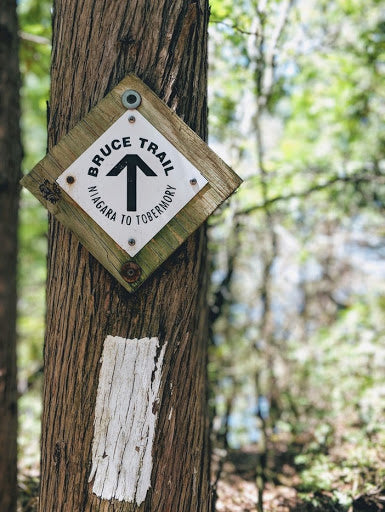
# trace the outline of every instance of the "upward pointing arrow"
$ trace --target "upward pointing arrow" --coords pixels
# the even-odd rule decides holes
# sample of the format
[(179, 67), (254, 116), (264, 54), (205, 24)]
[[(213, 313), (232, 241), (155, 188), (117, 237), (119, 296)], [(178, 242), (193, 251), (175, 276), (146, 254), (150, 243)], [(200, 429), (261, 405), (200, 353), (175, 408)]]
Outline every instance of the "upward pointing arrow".
[(137, 211), (137, 168), (140, 168), (146, 176), (157, 176), (155, 172), (136, 154), (127, 154), (108, 172), (106, 176), (118, 176), (127, 167), (127, 211)]

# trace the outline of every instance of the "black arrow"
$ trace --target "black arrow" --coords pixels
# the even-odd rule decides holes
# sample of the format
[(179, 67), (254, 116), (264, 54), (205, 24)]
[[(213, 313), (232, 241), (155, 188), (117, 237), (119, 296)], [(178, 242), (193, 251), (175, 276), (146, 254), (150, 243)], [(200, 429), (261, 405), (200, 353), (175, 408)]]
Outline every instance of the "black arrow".
[(140, 168), (146, 176), (157, 176), (155, 172), (136, 154), (127, 154), (108, 172), (106, 176), (117, 176), (127, 167), (127, 211), (136, 211), (137, 207), (137, 168)]

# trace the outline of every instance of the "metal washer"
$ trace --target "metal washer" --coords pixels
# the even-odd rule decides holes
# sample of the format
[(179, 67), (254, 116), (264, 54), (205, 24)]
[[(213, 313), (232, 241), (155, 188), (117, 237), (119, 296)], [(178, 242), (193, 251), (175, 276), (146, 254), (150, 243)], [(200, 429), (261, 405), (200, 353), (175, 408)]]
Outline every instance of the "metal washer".
[(141, 97), (139, 93), (137, 91), (133, 90), (127, 90), (122, 94), (122, 98), (121, 98), (123, 106), (127, 108), (128, 109), (134, 109), (138, 107), (141, 103)]

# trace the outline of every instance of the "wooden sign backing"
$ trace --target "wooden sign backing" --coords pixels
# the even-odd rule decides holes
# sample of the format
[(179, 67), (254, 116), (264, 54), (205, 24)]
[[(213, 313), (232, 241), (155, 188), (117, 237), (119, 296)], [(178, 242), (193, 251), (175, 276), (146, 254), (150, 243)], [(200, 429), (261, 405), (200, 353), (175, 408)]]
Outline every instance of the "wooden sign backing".
[[(130, 292), (134, 292), (208, 217), (240, 184), (242, 180), (184, 122), (138, 78), (131, 74), (125, 78), (103, 99), (72, 129), (50, 151), (21, 182), (58, 220), (75, 233), (79, 240), (102, 265)], [(209, 183), (174, 216), (133, 258), (111, 238), (56, 182), (57, 178), (101, 136), (125, 112), (131, 112), (122, 105), (122, 94), (129, 89), (137, 91), (143, 99), (137, 109), (143, 117), (169, 141), (201, 174)]]

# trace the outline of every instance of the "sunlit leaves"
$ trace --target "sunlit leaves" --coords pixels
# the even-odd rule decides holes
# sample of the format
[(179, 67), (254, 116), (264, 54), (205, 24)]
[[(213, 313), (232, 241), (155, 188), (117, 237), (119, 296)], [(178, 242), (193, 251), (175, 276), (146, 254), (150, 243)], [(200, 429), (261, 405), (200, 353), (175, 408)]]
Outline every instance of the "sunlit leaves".
[[(224, 22), (212, 25), (210, 114), (212, 139), (226, 156), (240, 150), (232, 165), (247, 179), (227, 215), (242, 225), (231, 286), (227, 291), (228, 303), (215, 328), (210, 370), (215, 377), (220, 403), (217, 410), (223, 412), (224, 398), (233, 392), (235, 415), (244, 414), (244, 423), (257, 429), (255, 378), (259, 374), (264, 393), (271, 393), (271, 373), (281, 405), (281, 415), (276, 429), (295, 434), (314, 427), (316, 433), (315, 450), (334, 443), (333, 435), (322, 440), (320, 436), (343, 414), (346, 432), (358, 417), (366, 432), (378, 428), (382, 412), (375, 408), (375, 397), (382, 396), (381, 371), (383, 334), (377, 321), (385, 277), (382, 272), (376, 280), (376, 258), (380, 260), (384, 245), (379, 212), (384, 211), (384, 104), (383, 91), (384, 57), (383, 14), (377, 1), (306, 1), (297, 0), (278, 47), (272, 78), (271, 94), (266, 98), (255, 86), (255, 69), (269, 65), (269, 52), (262, 52), (264, 61), (258, 61), (255, 31), (258, 27), (256, 5), (241, 3), (234, 7), (234, 16), (226, 9), (213, 11)], [(212, 229), (212, 251), (215, 255), (216, 275), (226, 275), (226, 246), (235, 237), (231, 226)], [(332, 482), (327, 475), (334, 463), (326, 456), (322, 462), (313, 452), (306, 460), (307, 470), (302, 480), (311, 487), (318, 475), (320, 487), (329, 489)], [(267, 285), (271, 300), (269, 319), (273, 332), (268, 345), (261, 335), (262, 297)], [(262, 129), (262, 160), (267, 192), (262, 194), (256, 127), (257, 116)], [(271, 38), (280, 2), (267, 2), (267, 39)], [(277, 249), (267, 277), (264, 272), (271, 250), (272, 231), (277, 239)], [(334, 499), (343, 507), (351, 498), (343, 492)], [(231, 441), (244, 441), (245, 432), (237, 431)]]
[[(23, 395), (19, 401), (20, 423), (19, 441), (20, 453), (20, 464), (23, 472), (32, 469), (34, 475), (38, 474), (39, 447), (39, 418), (41, 407), (40, 387), (41, 383), (42, 350), (44, 335), (45, 289), (47, 238), (47, 215), (45, 209), (24, 189), (21, 195), (19, 237), (19, 259), (18, 274), (19, 290), (18, 313), (18, 342), (19, 388)], [(51, 19), (51, 2), (44, 0), (21, 0), (18, 4), (20, 35), (20, 65), (23, 84), (21, 92), (22, 116), (21, 120), (24, 151), (23, 172), (27, 172), (45, 155), (47, 142), (46, 125), (49, 88), (49, 82)]]

